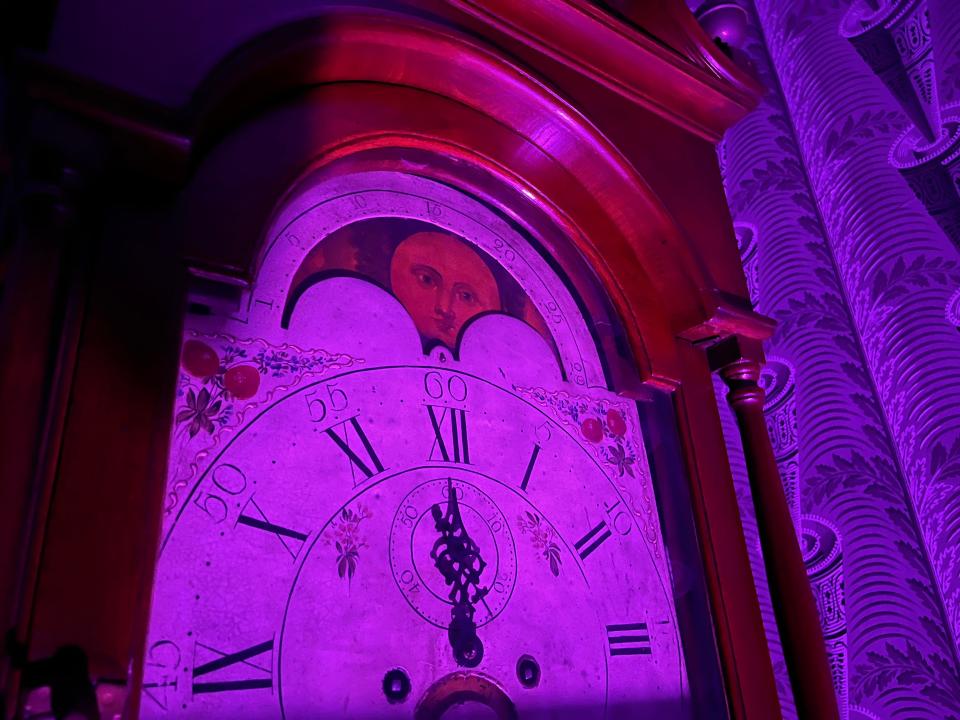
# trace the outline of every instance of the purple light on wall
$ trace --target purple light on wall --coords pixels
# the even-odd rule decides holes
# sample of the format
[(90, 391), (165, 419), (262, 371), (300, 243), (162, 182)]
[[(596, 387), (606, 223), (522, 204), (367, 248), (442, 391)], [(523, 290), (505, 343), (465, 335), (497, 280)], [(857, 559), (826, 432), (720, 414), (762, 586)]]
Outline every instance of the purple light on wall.
[[(837, 31), (846, 6), (766, 0), (756, 3), (762, 28), (754, 18), (743, 50), (770, 91), (759, 109), (730, 132), (720, 148), (725, 181), (734, 221), (750, 225), (757, 239), (745, 260), (758, 308), (781, 323), (768, 351), (790, 358), (796, 367), (801, 517), (814, 517), (842, 542), (848, 662), (839, 654), (833, 671), (842, 706), (848, 693), (850, 718), (939, 718), (960, 715), (956, 632), (958, 562), (949, 538), (958, 531), (960, 499), (953, 479), (960, 464), (960, 396), (960, 341), (943, 312), (960, 281), (956, 252), (887, 161), (889, 149), (905, 123), (891, 94)], [(825, 634), (840, 642), (836, 596), (828, 568), (808, 569), (819, 594)]]

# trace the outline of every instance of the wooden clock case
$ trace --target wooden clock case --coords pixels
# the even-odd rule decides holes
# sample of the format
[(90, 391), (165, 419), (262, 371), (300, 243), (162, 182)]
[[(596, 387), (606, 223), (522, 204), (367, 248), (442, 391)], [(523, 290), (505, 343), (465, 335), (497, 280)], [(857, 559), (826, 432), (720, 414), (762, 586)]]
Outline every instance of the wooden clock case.
[[(715, 400), (707, 349), (721, 347), (727, 361), (756, 360), (773, 323), (751, 311), (713, 144), (756, 101), (759, 88), (715, 48), (680, 1), (596, 4), (578, 0), (425, 0), (408, 4), (327, 6), (308, 20), (280, 25), (238, 46), (210, 72), (184, 108), (157, 107), (58, 67), (41, 49), (20, 49), (19, 78), (32, 119), (15, 247), (2, 297), (2, 374), (0, 538), (4, 614), (33, 659), (47, 657), (64, 643), (77, 643), (89, 654), (92, 676), (128, 682), (128, 714), (135, 717), (151, 582), (158, 538), (181, 319), (185, 310), (237, 308), (255, 279), (265, 230), (285, 193), (305, 174), (334, 175), (366, 170), (398, 170), (453, 184), (489, 204), (540, 241), (582, 299), (606, 356), (613, 390), (638, 399), (654, 397), (682, 459), (725, 694), (732, 718), (779, 718), (779, 709)], [(17, 672), (6, 666), (7, 714), (16, 707)]]

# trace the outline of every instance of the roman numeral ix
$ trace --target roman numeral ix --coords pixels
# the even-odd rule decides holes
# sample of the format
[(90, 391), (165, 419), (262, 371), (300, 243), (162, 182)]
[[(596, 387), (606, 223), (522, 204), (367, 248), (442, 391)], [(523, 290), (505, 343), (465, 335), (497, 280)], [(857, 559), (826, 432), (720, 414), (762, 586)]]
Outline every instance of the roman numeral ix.
[[(233, 653), (228, 654), (198, 642), (198, 646), (221, 657), (201, 665), (195, 665), (192, 674), (193, 681), (192, 690), (193, 694), (212, 693), (256, 689), (272, 689), (272, 659), (274, 640), (267, 641)], [(238, 664), (241, 664), (251, 669), (251, 677), (239, 679), (232, 672), (230, 680), (198, 680)], [(265, 666), (252, 661), (269, 652)]]
[(178, 677), (174, 676), (172, 678), (168, 677), (164, 677), (162, 682), (153, 682), (145, 681), (142, 686), (144, 693), (149, 697), (161, 708), (167, 711), (167, 698), (166, 693), (168, 688), (172, 688), (175, 693), (178, 685)]

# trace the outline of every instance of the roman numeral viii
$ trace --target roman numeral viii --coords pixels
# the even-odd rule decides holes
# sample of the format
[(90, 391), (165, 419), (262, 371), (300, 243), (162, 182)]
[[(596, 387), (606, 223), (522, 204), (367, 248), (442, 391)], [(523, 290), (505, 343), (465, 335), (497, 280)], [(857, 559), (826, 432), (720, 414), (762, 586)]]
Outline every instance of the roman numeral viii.
[(429, 457), (433, 461), (438, 450), (443, 462), (470, 464), (466, 411), (459, 409), (427, 405), (430, 420), (434, 435), (434, 440)]
[[(198, 642), (196, 646), (220, 656), (218, 658), (194, 667), (192, 674), (192, 694), (213, 693), (257, 689), (272, 689), (273, 639), (233, 653), (226, 653)], [(250, 677), (239, 677), (239, 671), (229, 673), (230, 679), (218, 680), (205, 678), (226, 669), (241, 663), (249, 672)], [(265, 659), (260, 657), (270, 653)]]
[(602, 521), (573, 545), (583, 561), (610, 537), (612, 533), (605, 521)]
[(611, 656), (641, 655), (652, 655), (651, 640), (648, 629), (647, 623), (614, 624), (606, 626), (608, 638), (609, 651)]
[[(364, 475), (360, 483), (385, 469), (356, 416), (329, 428), (325, 431), (328, 436), (346, 456), (350, 462), (352, 474), (356, 468)], [(355, 449), (351, 447), (351, 435), (358, 439), (360, 446)], [(354, 486), (358, 484), (354, 474)]]

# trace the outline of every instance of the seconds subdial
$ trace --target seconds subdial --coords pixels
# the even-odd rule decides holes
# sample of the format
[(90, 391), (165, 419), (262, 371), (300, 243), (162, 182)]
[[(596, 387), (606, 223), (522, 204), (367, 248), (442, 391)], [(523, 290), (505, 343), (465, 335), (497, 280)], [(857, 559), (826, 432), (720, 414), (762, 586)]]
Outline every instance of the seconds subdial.
[(460, 525), (469, 529), (469, 538), (484, 563), (480, 585), (487, 591), (477, 593), (479, 587), (471, 587), (473, 615), (472, 620), (476, 627), (481, 627), (496, 617), (504, 608), (516, 584), (517, 562), (515, 544), (508, 522), (499, 508), (489, 496), (472, 483), (459, 478), (444, 477), (425, 482), (413, 488), (400, 503), (392, 524), (390, 536), (390, 563), (394, 578), (405, 599), (419, 615), (438, 628), (449, 630), (455, 603), (451, 598), (451, 586), (437, 567), (436, 555), (442, 549), (437, 547), (440, 536), (432, 509), (438, 505), (443, 513), (448, 509), (450, 493), (455, 493)]

